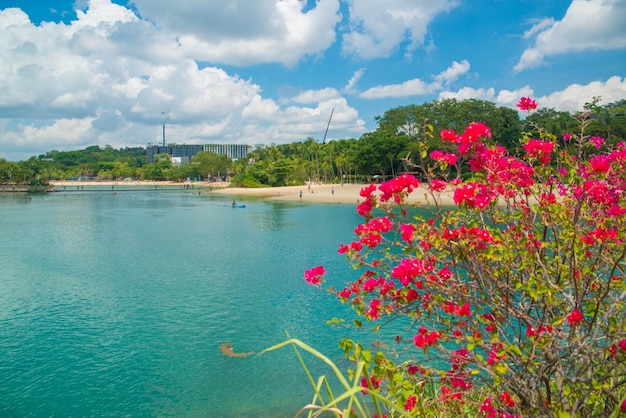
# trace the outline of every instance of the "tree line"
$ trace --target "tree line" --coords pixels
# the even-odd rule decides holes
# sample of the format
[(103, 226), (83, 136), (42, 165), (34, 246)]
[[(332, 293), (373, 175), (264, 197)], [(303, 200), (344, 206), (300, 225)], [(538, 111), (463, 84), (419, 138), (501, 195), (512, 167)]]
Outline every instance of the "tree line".
[[(461, 100), (453, 99), (438, 100), (418, 105), (399, 106), (388, 110), (376, 118), (377, 128), (356, 139), (341, 139), (322, 143), (310, 137), (303, 141), (277, 145), (258, 145), (245, 160), (232, 161), (226, 156), (203, 151), (191, 158), (190, 164), (174, 165), (169, 155), (156, 155), (154, 164), (146, 164), (146, 150), (142, 147), (116, 149), (94, 145), (78, 151), (53, 151), (19, 162), (10, 162), (0, 158), (0, 183), (31, 184), (63, 179), (94, 178), (108, 180), (120, 180), (126, 178), (150, 180), (170, 180), (230, 178), (234, 184), (246, 187), (301, 185), (308, 181), (321, 182), (358, 182), (394, 176), (402, 172), (416, 171), (419, 161), (436, 148), (441, 149), (440, 132), (445, 129), (460, 131), (471, 122), (481, 121), (491, 128), (493, 142), (504, 146), (513, 153), (522, 153), (521, 138), (528, 136), (536, 137), (549, 135), (559, 139), (569, 132), (576, 133), (581, 119), (585, 119), (586, 135), (603, 137), (610, 145), (626, 139), (626, 99), (599, 107), (600, 98), (596, 97), (579, 112), (568, 112), (547, 108), (541, 108), (524, 119), (520, 118), (518, 111), (486, 101), (474, 99)], [(460, 177), (467, 171), (461, 161), (456, 168)], [(540, 133), (536, 126), (540, 126), (544, 129)]]

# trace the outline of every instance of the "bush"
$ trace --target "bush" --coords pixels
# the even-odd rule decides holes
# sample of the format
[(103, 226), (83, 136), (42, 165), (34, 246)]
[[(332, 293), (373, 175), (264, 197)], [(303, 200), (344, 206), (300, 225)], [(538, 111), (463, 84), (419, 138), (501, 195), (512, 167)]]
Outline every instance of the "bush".
[[(512, 157), (502, 146), (486, 146), (482, 140), (491, 136), (489, 127), (481, 123), (470, 124), (462, 134), (442, 130), (442, 139), (457, 146), (453, 154), (439, 152), (419, 162), (428, 183), (421, 213), (410, 218), (406, 197), (421, 184), (414, 176), (402, 175), (378, 186), (363, 187), (357, 211), (365, 219), (355, 230), (356, 240), (338, 249), (363, 274), (340, 291), (330, 290), (379, 330), (391, 319), (407, 318), (410, 324), (401, 335), (380, 334), (392, 349), (372, 354), (360, 344), (347, 339), (341, 342), (348, 358), (366, 367), (361, 385), (392, 400), (391, 415), (408, 412), (423, 416), (460, 415), (505, 416), (615, 416), (626, 409), (626, 273), (626, 142), (608, 148), (602, 138), (584, 135), (585, 119), (579, 134), (558, 138), (542, 132), (538, 139), (524, 137), (524, 158)], [(459, 159), (464, 159), (474, 175), (467, 180), (431, 177)], [(305, 272), (307, 283), (322, 287), (325, 269), (319, 266)], [(537, 103), (524, 97), (517, 106), (530, 112)], [(445, 194), (451, 195), (456, 207), (443, 206)]]

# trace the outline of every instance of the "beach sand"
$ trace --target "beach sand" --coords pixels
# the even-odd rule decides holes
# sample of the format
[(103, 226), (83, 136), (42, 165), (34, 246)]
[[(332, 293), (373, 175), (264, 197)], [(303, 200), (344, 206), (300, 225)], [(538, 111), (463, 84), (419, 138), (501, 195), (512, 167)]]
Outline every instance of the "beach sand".
[[(309, 188), (307, 185), (301, 186), (293, 186), (266, 188), (242, 188), (234, 187), (215, 189), (210, 193), (238, 196), (250, 196), (261, 197), (269, 200), (320, 203), (351, 204), (356, 204), (364, 200), (359, 194), (360, 190), (368, 185), (360, 184), (322, 184), (320, 185), (313, 185)], [(409, 195), (408, 203), (415, 204), (425, 204), (433, 201), (426, 188), (422, 186)], [(441, 194), (441, 204), (446, 205), (453, 205), (452, 192), (445, 192)]]
[[(190, 183), (162, 181), (51, 181), (50, 183), (56, 187), (85, 185), (94, 186), (183, 186), (192, 184), (195, 190), (215, 194), (232, 196), (234, 199), (250, 197), (280, 201), (319, 203), (348, 204), (356, 205), (364, 199), (358, 194), (362, 188), (368, 186), (364, 184), (319, 184), (296, 186), (253, 188), (231, 187), (228, 182), (218, 182), (214, 183), (202, 182), (194, 182)], [(415, 204), (425, 204), (433, 200), (425, 187), (421, 186), (408, 196), (408, 203)], [(441, 205), (453, 205), (452, 192), (441, 193)]]

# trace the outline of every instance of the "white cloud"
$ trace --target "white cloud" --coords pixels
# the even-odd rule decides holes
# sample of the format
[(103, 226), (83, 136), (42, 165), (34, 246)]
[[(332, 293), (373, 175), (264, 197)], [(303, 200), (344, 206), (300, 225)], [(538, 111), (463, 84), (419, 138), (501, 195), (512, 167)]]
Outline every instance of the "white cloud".
[(586, 50), (601, 50), (626, 49), (626, 0), (573, 0), (562, 20), (545, 19), (536, 24), (523, 35), (527, 39), (534, 39), (534, 46), (525, 50), (514, 68), (515, 72), (538, 67), (543, 65), (545, 57), (570, 52), (578, 52)]
[(455, 92), (450, 91), (446, 91), (440, 92), (438, 98), (439, 100), (448, 99), (459, 99), (457, 100), (475, 99), (489, 101), (495, 101), (495, 89), (493, 88), (484, 89), (482, 88), (477, 89), (469, 87), (464, 87)]
[[(0, 114), (4, 119), (0, 119), (0, 148), (4, 158), (22, 159), (54, 149), (65, 150), (91, 145), (138, 146), (161, 141), (161, 125), (165, 120), (168, 141), (192, 143), (225, 142), (245, 144), (295, 141), (324, 130), (331, 110), (335, 108), (331, 131), (346, 137), (364, 132), (364, 121), (358, 117), (358, 112), (333, 88), (307, 91), (293, 98), (289, 107), (280, 106), (272, 99), (263, 96), (259, 85), (214, 66), (199, 67), (193, 53), (175, 33), (147, 22), (139, 3), (138, 9), (142, 19), (130, 10), (106, 0), (90, 0), (86, 11), (77, 11), (77, 18), (68, 24), (46, 22), (35, 26), (20, 9), (0, 9)], [(308, 54), (319, 54), (332, 41), (338, 10), (338, 0), (322, 0), (305, 13), (297, 0), (271, 1), (275, 20), (280, 28), (256, 40), (253, 33), (235, 39), (236, 31), (217, 40), (212, 52), (216, 60), (235, 61), (247, 50), (253, 51), (246, 60), (253, 62), (295, 62)], [(248, 14), (250, 22), (264, 15), (255, 15), (256, 3), (232, 2), (230, 7), (238, 6), (232, 13)], [(203, 13), (205, 2), (184, 2), (180, 6), (195, 7)], [(186, 35), (201, 42), (206, 33), (199, 32), (197, 36)], [(170, 12), (179, 6), (168, 4)], [(233, 52), (233, 43), (242, 48)], [(224, 56), (215, 52), (224, 47)]]
[(450, 67), (434, 77), (436, 81), (444, 85), (448, 84), (455, 81), (462, 75), (466, 74), (470, 68), (470, 64), (466, 59), (460, 62), (454, 61)]
[(86, 12), (76, 9), (77, 19), (72, 25), (75, 30), (79, 30), (86, 27), (95, 29), (99, 34), (103, 35), (107, 33), (109, 29), (108, 27), (120, 23), (136, 22), (140, 19), (131, 11), (122, 6), (111, 3), (110, 0), (89, 0), (88, 5), (88, 9)]
[(499, 91), (497, 96), (494, 101), (494, 102), (500, 106), (506, 106), (514, 108), (519, 101), (521, 97), (535, 97), (534, 90), (529, 86), (525, 86), (521, 88), (513, 91), (504, 89)]
[(554, 92), (546, 96), (536, 98), (541, 107), (553, 108), (564, 111), (579, 111), (583, 109), (584, 104), (592, 101), (593, 97), (598, 96), (602, 99), (599, 105), (604, 105), (624, 99), (626, 96), (626, 78), (614, 76), (605, 81), (595, 81), (585, 85), (573, 84), (561, 91)]
[(354, 94), (357, 92), (356, 85), (361, 78), (365, 72), (365, 68), (359, 68), (350, 79), (344, 88), (344, 92), (345, 92), (349, 94)]
[(175, 2), (163, 0), (135, 0), (134, 3), (142, 17), (155, 22), (159, 27), (178, 34), (177, 40), (180, 51), (184, 56), (203, 61), (243, 66), (257, 63), (279, 62), (292, 67), (305, 57), (320, 55), (335, 42), (335, 28), (341, 19), (339, 11), (339, 0), (318, 0), (314, 8), (303, 12), (303, 3), (298, 0), (258, 0), (221, 2), (200, 0), (180, 0)]
[(308, 90), (301, 93), (291, 99), (291, 101), (295, 103), (304, 104), (315, 103), (332, 99), (338, 97), (338, 92), (336, 89), (327, 87), (319, 90)]
[(410, 41), (406, 51), (411, 52), (424, 44), (424, 40), (429, 24), (438, 14), (449, 11), (458, 4), (456, 0), (347, 0), (349, 11), (350, 31), (343, 36), (343, 52), (348, 55), (353, 55), (368, 59), (388, 56), (396, 50), (403, 41)]
[(521, 97), (530, 97), (536, 100), (540, 107), (551, 108), (561, 111), (568, 111), (573, 112), (582, 110), (584, 105), (589, 102), (596, 96), (600, 96), (602, 100), (600, 104), (607, 104), (621, 100), (626, 96), (626, 78), (615, 76), (605, 81), (596, 81), (583, 85), (573, 84), (560, 91), (539, 97), (535, 97), (534, 91), (529, 85), (516, 90), (508, 90), (504, 89), (497, 92), (494, 88), (476, 89), (465, 87), (455, 92), (451, 91), (440, 92), (438, 99), (444, 99), (455, 98), (459, 100), (470, 99), (476, 99), (494, 102), (497, 106), (515, 107)]
[(444, 86), (457, 80), (461, 75), (465, 74), (469, 71), (470, 65), (468, 61), (464, 60), (461, 63), (454, 61), (451, 66), (434, 77), (435, 81), (429, 84), (418, 78), (413, 79), (397, 84), (382, 85), (373, 87), (359, 94), (359, 97), (367, 99), (378, 99), (390, 97), (404, 97), (425, 95), (434, 93), (440, 90)]
[(370, 88), (359, 94), (359, 97), (367, 99), (378, 99), (390, 97), (403, 97), (424, 95), (432, 92), (429, 89), (429, 85), (420, 79), (416, 78), (397, 84), (381, 85)]

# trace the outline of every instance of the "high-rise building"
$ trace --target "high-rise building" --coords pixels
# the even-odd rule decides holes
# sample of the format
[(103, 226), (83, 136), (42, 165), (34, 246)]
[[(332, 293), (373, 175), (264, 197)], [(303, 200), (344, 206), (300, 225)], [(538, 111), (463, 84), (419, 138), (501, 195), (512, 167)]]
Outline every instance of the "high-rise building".
[(234, 160), (245, 158), (251, 152), (252, 148), (250, 145), (236, 144), (217, 144), (189, 145), (181, 144), (155, 145), (149, 144), (146, 148), (146, 160), (148, 164), (154, 163), (154, 156), (160, 154), (168, 154), (172, 157), (180, 158), (182, 164), (189, 162), (192, 157), (201, 151), (208, 151), (213, 152), (219, 155), (225, 155)]

